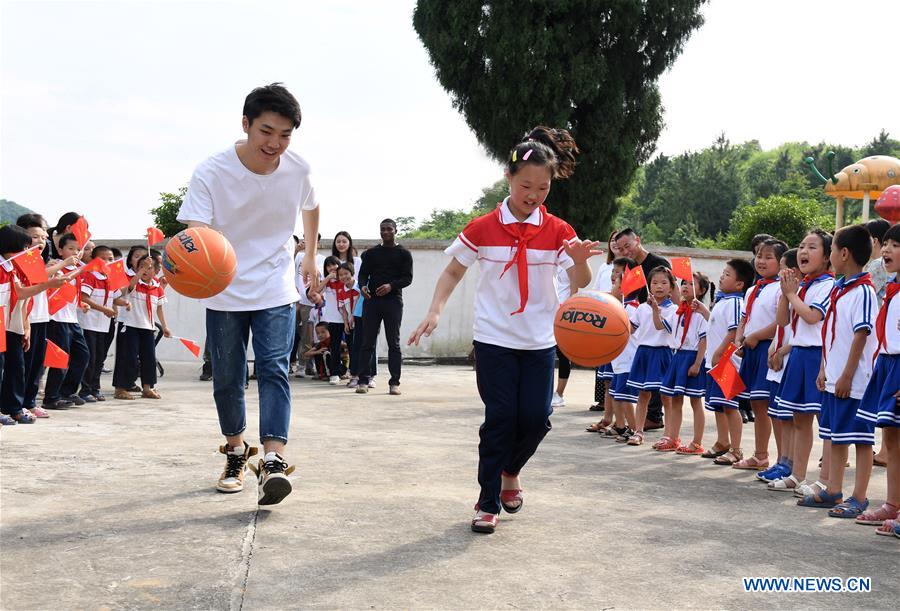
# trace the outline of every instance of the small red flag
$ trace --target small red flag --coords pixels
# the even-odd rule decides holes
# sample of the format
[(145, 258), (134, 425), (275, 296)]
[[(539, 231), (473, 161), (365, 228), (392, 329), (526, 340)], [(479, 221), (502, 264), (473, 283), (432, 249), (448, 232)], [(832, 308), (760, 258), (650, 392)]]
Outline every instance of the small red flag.
[(621, 281), (621, 287), (623, 295), (626, 296), (636, 291), (647, 287), (646, 278), (640, 265), (633, 268), (626, 269)]
[(75, 223), (70, 226), (70, 232), (75, 236), (79, 246), (79, 248), (83, 248), (85, 244), (90, 240), (91, 233), (88, 229), (88, 224), (85, 218), (81, 215)]
[(157, 228), (153, 227), (149, 227), (147, 230), (148, 246), (151, 246), (158, 243), (163, 241), (166, 238), (163, 232)]
[(200, 358), (201, 348), (198, 344), (190, 340), (183, 338), (178, 338), (181, 342), (196, 358)]
[(87, 264), (81, 268), (79, 273), (85, 273), (89, 272), (94, 271), (98, 272), (104, 275), (107, 275), (107, 266), (105, 262), (98, 257), (93, 259)]
[(126, 273), (124, 259), (119, 259), (114, 261), (106, 266), (107, 287), (110, 292), (126, 287), (130, 284), (130, 279)]
[(46, 342), (47, 344), (44, 365), (49, 368), (67, 369), (69, 362), (69, 355), (58, 346), (48, 339)]
[(5, 307), (0, 306), (0, 353), (6, 352), (6, 324)]
[(59, 311), (69, 303), (74, 303), (78, 296), (77, 290), (73, 284), (67, 282), (58, 289), (50, 293), (48, 297), (48, 301), (49, 313), (52, 315)]
[(12, 259), (14, 265), (27, 279), (29, 283), (33, 285), (42, 283), (47, 281), (48, 277), (43, 259), (38, 248), (34, 248), (25, 251), (24, 253)]
[(690, 258), (684, 257), (671, 258), (672, 271), (674, 276), (687, 282), (693, 282), (693, 276), (691, 262)]
[(735, 344), (730, 344), (725, 350), (716, 366), (709, 370), (709, 374), (720, 387), (724, 396), (727, 400), (731, 400), (746, 388), (731, 358), (736, 349)]

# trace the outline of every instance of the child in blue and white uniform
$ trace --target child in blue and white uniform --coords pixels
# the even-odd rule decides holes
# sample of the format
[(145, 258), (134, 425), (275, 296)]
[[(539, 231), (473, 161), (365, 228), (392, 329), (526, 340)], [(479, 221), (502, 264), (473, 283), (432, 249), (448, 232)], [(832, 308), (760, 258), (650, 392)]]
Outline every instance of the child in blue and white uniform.
[(768, 447), (771, 431), (771, 422), (767, 414), (771, 395), (771, 383), (766, 379), (768, 374), (768, 350), (776, 331), (776, 311), (781, 292), (779, 281), (780, 260), (788, 248), (784, 242), (777, 240), (768, 240), (759, 246), (753, 263), (760, 278), (745, 297), (744, 318), (736, 333), (736, 344), (743, 350), (740, 375), (746, 389), (739, 397), (750, 401), (754, 417), (755, 454), (734, 463), (733, 468), (759, 471), (769, 468)]
[[(636, 413), (636, 431), (628, 441), (628, 445), (642, 445), (644, 440), (644, 425), (651, 393), (660, 389), (666, 372), (672, 359), (672, 351), (674, 347), (674, 329), (677, 323), (677, 308), (671, 300), (671, 295), (676, 288), (674, 276), (668, 268), (660, 266), (652, 269), (647, 278), (649, 290), (648, 300), (630, 314), (634, 338), (638, 346), (628, 377), (628, 387), (639, 392)], [(670, 404), (669, 397), (662, 396), (664, 410)]]
[[(834, 272), (842, 276), (835, 284), (823, 325), (823, 362), (817, 381), (818, 387), (824, 391), (818, 435), (824, 440), (822, 477), (827, 486), (825, 491), (816, 491), (797, 502), (800, 506), (830, 508), (829, 516), (843, 518), (857, 518), (869, 507), (866, 495), (873, 462), (874, 423), (856, 416), (871, 375), (877, 343), (875, 329), (877, 301), (869, 274), (862, 270), (871, 257), (872, 245), (870, 236), (864, 225), (853, 225), (838, 230), (834, 237), (830, 259)], [(848, 450), (850, 444), (856, 445), (856, 467), (855, 484), (852, 495), (844, 501), (842, 489)]]
[[(705, 362), (709, 368), (716, 366), (727, 347), (733, 343), (743, 315), (743, 302), (745, 290), (753, 284), (755, 275), (752, 264), (743, 259), (732, 259), (727, 262), (719, 278), (719, 291), (715, 297), (715, 303), (711, 311), (700, 301), (696, 302), (697, 312), (708, 320)], [(714, 445), (700, 456), (715, 459), (716, 464), (732, 465), (743, 458), (741, 444), (743, 423), (736, 398), (726, 399), (720, 387), (711, 376), (707, 376), (706, 409), (715, 413), (717, 440)], [(733, 355), (735, 366), (739, 368), (739, 358)]]
[[(694, 304), (695, 300), (702, 302), (711, 290), (716, 291), (708, 277), (699, 272), (694, 272), (692, 282), (682, 282), (680, 304), (677, 311), (678, 318), (675, 333), (676, 352), (667, 371), (660, 393), (672, 399), (666, 415), (664, 437), (652, 447), (659, 451), (674, 451), (683, 455), (703, 455), (702, 439), (705, 423), (703, 401), (707, 388), (707, 369), (704, 362), (707, 344), (708, 321), (696, 312), (698, 306)], [(688, 444), (683, 444), (679, 438), (683, 417), (683, 396), (689, 397), (693, 412), (693, 440)]]
[(771, 474), (769, 489), (775, 491), (791, 491), (799, 495), (801, 487), (810, 485), (806, 480), (809, 458), (813, 441), (813, 422), (820, 412), (822, 395), (815, 382), (822, 362), (822, 321), (829, 305), (834, 278), (830, 270), (831, 235), (821, 230), (813, 230), (806, 235), (797, 250), (797, 264), (803, 278), (799, 280), (796, 274), (785, 272), (781, 274), (782, 297), (778, 307), (778, 323), (784, 325), (790, 337), (790, 356), (784, 363), (783, 376), (776, 399), (778, 413), (789, 412), (791, 417), (782, 419), (782, 446), (784, 454), (789, 457), (780, 468), (781, 474)]

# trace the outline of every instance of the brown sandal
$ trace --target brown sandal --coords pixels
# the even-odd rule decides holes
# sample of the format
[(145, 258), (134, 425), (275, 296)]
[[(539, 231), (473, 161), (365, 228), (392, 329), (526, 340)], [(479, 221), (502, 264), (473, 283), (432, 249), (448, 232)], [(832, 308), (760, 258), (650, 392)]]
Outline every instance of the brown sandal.
[(713, 461), (715, 465), (731, 466), (743, 459), (743, 454), (741, 448), (731, 448), (724, 454), (719, 456)]
[(584, 429), (588, 432), (600, 433), (604, 431), (607, 427), (611, 425), (611, 422), (602, 420), (589, 426)]
[(717, 441), (712, 447), (701, 454), (702, 458), (714, 459), (719, 457), (723, 455), (728, 452), (728, 447), (720, 447)]

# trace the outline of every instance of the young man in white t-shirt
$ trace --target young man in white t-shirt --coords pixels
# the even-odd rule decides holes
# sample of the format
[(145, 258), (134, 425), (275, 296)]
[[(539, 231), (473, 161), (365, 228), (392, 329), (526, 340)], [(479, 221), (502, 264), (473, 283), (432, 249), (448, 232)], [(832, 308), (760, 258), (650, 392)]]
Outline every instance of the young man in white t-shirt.
[(242, 440), (246, 426), (245, 385), (248, 335), (252, 330), (260, 408), (260, 437), (265, 453), (257, 466), (249, 465), (259, 478), (259, 505), (278, 504), (292, 490), (287, 475), (292, 471), (282, 455), (288, 436), (291, 408), (288, 374), (295, 329), (295, 304), (298, 299), (293, 262), (295, 227), (301, 215), (306, 252), (301, 271), (305, 281), (316, 284), (315, 255), (317, 251), (318, 205), (310, 179), (310, 165), (301, 157), (288, 149), (293, 132), (301, 123), (301, 110), (295, 97), (278, 83), (253, 89), (244, 102), (242, 125), (247, 138), (202, 162), (195, 170), (177, 219), (193, 227), (206, 226), (221, 232), (229, 241), (237, 254), (238, 269), (233, 281), (223, 292), (203, 301), (207, 309), (207, 334), (212, 360), (214, 395), (221, 429), (227, 443), (219, 449), (226, 457), (226, 466), (216, 486), (218, 492), (241, 492), (249, 458), (258, 452)]

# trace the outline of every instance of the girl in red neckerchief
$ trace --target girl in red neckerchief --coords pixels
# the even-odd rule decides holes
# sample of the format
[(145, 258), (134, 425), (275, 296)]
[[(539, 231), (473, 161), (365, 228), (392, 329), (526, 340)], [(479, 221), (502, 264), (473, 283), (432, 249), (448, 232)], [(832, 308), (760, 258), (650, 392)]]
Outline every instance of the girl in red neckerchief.
[(549, 421), (555, 358), (554, 317), (559, 305), (555, 282), (558, 265), (567, 270), (571, 286), (576, 290), (588, 285), (592, 276), (587, 260), (600, 253), (597, 242), (579, 240), (570, 224), (548, 213), (544, 205), (553, 180), (571, 177), (578, 149), (569, 132), (540, 126), (510, 152), (505, 171), (511, 194), (493, 211), (470, 222), (445, 253), (454, 256), (438, 280), (429, 312), (409, 338), (409, 344), (417, 344), (422, 337), (429, 337), (436, 328), (444, 305), (468, 268), (477, 261), (481, 269), (475, 296), (474, 344), (478, 389), (485, 406), (485, 419), (480, 430), (478, 479), (481, 489), (471, 530), (491, 534), (497, 526), (501, 507), (512, 514), (524, 506), (519, 473), (552, 426)]
[[(816, 485), (806, 481), (809, 458), (813, 442), (813, 422), (821, 410), (822, 394), (815, 384), (822, 360), (821, 328), (834, 284), (834, 277), (830, 270), (831, 235), (819, 229), (808, 232), (797, 249), (797, 263), (802, 280), (792, 272), (782, 272), (780, 281), (782, 292), (777, 311), (777, 321), (789, 336), (790, 352), (784, 362), (782, 379), (776, 398), (778, 410), (791, 416), (781, 421), (783, 453), (788, 457), (785, 472), (769, 482), (768, 489), (775, 491), (792, 491), (796, 495), (812, 493), (810, 487)], [(819, 489), (825, 488), (820, 482)]]
[(885, 269), (894, 277), (886, 286), (886, 295), (876, 320), (876, 333), (878, 341), (878, 354), (874, 371), (861, 401), (856, 417), (867, 420), (882, 428), (884, 445), (887, 456), (887, 501), (877, 509), (866, 511), (856, 519), (856, 523), (878, 526), (877, 534), (900, 536), (900, 406), (900, 330), (900, 285), (897, 275), (900, 271), (900, 224), (893, 226), (885, 233), (881, 252)]
[[(705, 423), (704, 402), (707, 386), (707, 367), (704, 360), (706, 349), (707, 320), (696, 311), (695, 299), (701, 302), (705, 301), (707, 296), (715, 293), (715, 286), (704, 273), (694, 272), (692, 282), (682, 281), (681, 296), (675, 333), (676, 352), (667, 370), (660, 393), (672, 398), (665, 421), (665, 435), (653, 448), (659, 451), (674, 451), (683, 455), (702, 455), (705, 450), (701, 444)], [(689, 397), (693, 413), (693, 440), (688, 444), (681, 444), (681, 435), (683, 396)]]

